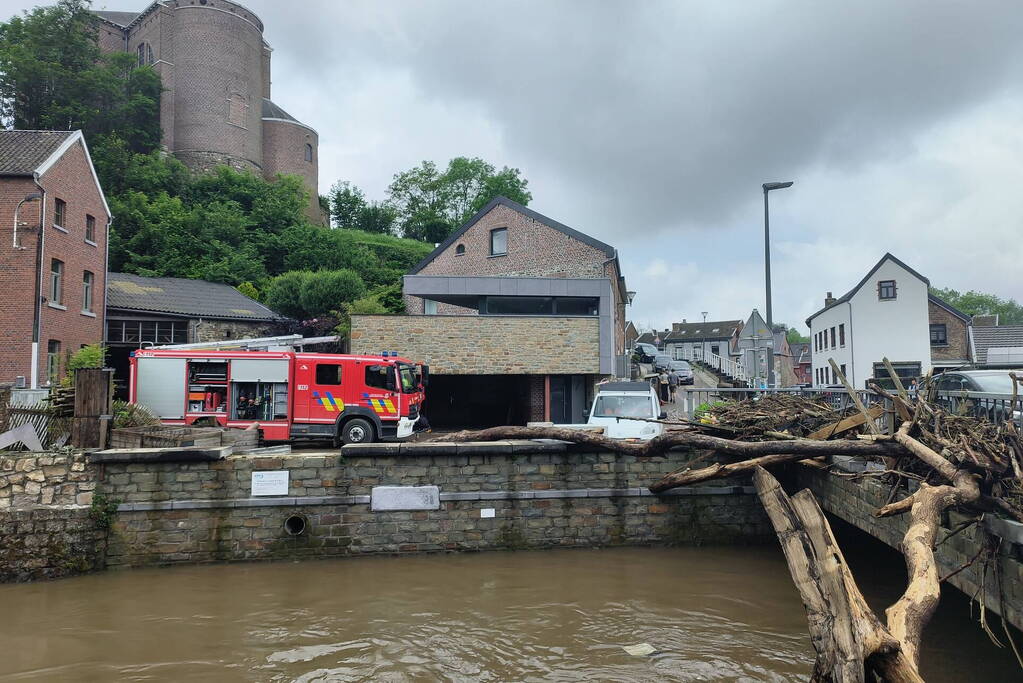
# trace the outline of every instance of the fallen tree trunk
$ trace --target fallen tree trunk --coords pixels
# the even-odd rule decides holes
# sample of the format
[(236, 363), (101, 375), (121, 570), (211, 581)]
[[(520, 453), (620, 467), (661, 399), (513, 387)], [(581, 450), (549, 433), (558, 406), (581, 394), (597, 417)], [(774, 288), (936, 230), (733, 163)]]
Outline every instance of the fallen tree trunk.
[(725, 456), (748, 458), (769, 455), (800, 454), (805, 458), (829, 455), (848, 455), (864, 457), (881, 457), (904, 453), (902, 449), (888, 442), (869, 442), (848, 440), (822, 441), (803, 439), (747, 442), (728, 439), (691, 432), (675, 432), (665, 433), (646, 441), (628, 441), (609, 438), (603, 435), (569, 428), (502, 426), (479, 430), (467, 430), (439, 436), (431, 440), (457, 442), (480, 441), (494, 441), (510, 439), (553, 439), (591, 446), (624, 454), (642, 456), (659, 455), (673, 448), (685, 448), (693, 450), (710, 450)]

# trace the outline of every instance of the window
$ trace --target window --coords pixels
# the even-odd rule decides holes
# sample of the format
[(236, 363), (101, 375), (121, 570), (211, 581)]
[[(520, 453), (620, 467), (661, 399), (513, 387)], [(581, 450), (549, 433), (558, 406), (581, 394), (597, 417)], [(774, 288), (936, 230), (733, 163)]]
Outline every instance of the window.
[(66, 228), (66, 203), (63, 199), (55, 198), (54, 227)]
[(598, 315), (599, 299), (591, 297), (563, 297), (554, 299), (554, 311), (555, 315), (576, 316), (594, 316)]
[(507, 229), (504, 228), (495, 229), (490, 231), (490, 254), (493, 256), (507, 254)]
[(718, 344), (713, 344), (711, 347), (711, 354), (713, 355), (720, 356), (720, 348)]
[(158, 322), (144, 322), (136, 320), (107, 320), (107, 342), (113, 343), (141, 344), (147, 342), (158, 344), (176, 344), (188, 342), (188, 323), (183, 321), (179, 322), (162, 321)]
[(458, 244), (456, 248), (455, 253), (456, 256), (460, 256), (464, 255), (466, 250), (464, 244)]
[(845, 364), (840, 364), (840, 369), (842, 376), (847, 378), (848, 380), (848, 377)]
[(146, 43), (140, 43), (137, 47), (137, 66), (141, 67), (146, 64)]
[(432, 300), (424, 300), (424, 313), (427, 315), (437, 315), (437, 302)]
[(92, 312), (94, 278), (94, 274), (89, 271), (84, 271), (83, 276), (83, 285), (82, 308), (82, 312)]
[(305, 161), (309, 162), (313, 162), (313, 146), (309, 143), (305, 143)]
[(366, 367), (365, 376), (365, 382), (366, 386), (391, 391), (395, 390), (395, 384), (392, 365), (370, 365)]
[(95, 232), (95, 218), (90, 215), (86, 215), (85, 239), (86, 241), (95, 243), (96, 239)]
[(56, 340), (49, 340), (47, 347), (47, 376), (51, 384), (56, 384), (60, 378), (60, 363), (61, 343)]
[(845, 331), (844, 324), (840, 324), (838, 330), (839, 328), (839, 343), (841, 347), (845, 347), (846, 342), (845, 339)]
[(151, 44), (147, 44), (147, 63), (151, 65), (155, 62), (153, 50)]
[(830, 329), (830, 342), (831, 348), (836, 348), (836, 329), (833, 325)]
[(504, 297), (487, 297), (485, 304), (485, 313), (491, 315), (553, 315), (553, 299), (549, 297), (506, 296)]
[(62, 292), (64, 268), (64, 263), (57, 259), (51, 259), (51, 266), (50, 293), (49, 299), (51, 303), (58, 304), (62, 304)]
[(879, 300), (892, 300), (896, 299), (897, 293), (896, 282), (893, 280), (887, 280), (878, 282), (878, 290)]
[(655, 417), (652, 399), (648, 396), (620, 396), (598, 395), (594, 408), (593, 416), (598, 418), (615, 417), (650, 418)]
[(947, 328), (946, 324), (930, 324), (930, 346), (944, 346), (948, 345), (947, 334)]
[(341, 385), (342, 381), (342, 366), (338, 364), (331, 364), (317, 363), (315, 373), (315, 380), (317, 385)]
[(246, 124), (248, 104), (247, 97), (240, 93), (232, 93), (228, 99), (228, 123), (234, 125), (245, 128)]

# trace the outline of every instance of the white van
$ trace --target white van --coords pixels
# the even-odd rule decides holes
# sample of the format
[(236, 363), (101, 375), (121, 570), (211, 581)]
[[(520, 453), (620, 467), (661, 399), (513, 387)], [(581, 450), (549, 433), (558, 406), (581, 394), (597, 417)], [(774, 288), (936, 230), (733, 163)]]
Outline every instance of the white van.
[[(660, 410), (660, 402), (652, 385), (646, 382), (608, 382), (597, 386), (597, 393), (588, 415), (587, 426), (602, 426), (606, 437), (620, 439), (637, 439), (648, 440), (663, 433), (664, 425), (643, 420), (666, 419), (666, 414)], [(629, 418), (644, 418), (642, 420)]]

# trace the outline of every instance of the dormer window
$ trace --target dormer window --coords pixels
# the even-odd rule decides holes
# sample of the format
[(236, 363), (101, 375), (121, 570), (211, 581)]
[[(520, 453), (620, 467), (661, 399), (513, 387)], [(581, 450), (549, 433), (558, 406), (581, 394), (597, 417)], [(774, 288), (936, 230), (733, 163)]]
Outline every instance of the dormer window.
[(461, 256), (465, 254), (465, 245), (463, 244), (459, 244), (456, 246), (455, 255), (457, 256)]
[(499, 228), (490, 231), (490, 255), (494, 256), (507, 255), (507, 228)]
[(896, 281), (892, 280), (886, 280), (878, 282), (878, 292), (879, 300), (892, 300), (896, 299), (897, 295)]

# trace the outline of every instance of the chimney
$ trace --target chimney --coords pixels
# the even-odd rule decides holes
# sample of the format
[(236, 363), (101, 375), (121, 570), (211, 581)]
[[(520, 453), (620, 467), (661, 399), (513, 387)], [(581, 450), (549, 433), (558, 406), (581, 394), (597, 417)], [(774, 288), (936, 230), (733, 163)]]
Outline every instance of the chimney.
[(836, 300), (833, 296), (832, 292), (828, 291), (825, 298), (825, 307), (828, 307), (834, 304)]
[(998, 326), (999, 321), (998, 314), (976, 314), (972, 316), (972, 325), (975, 327), (993, 327)]

